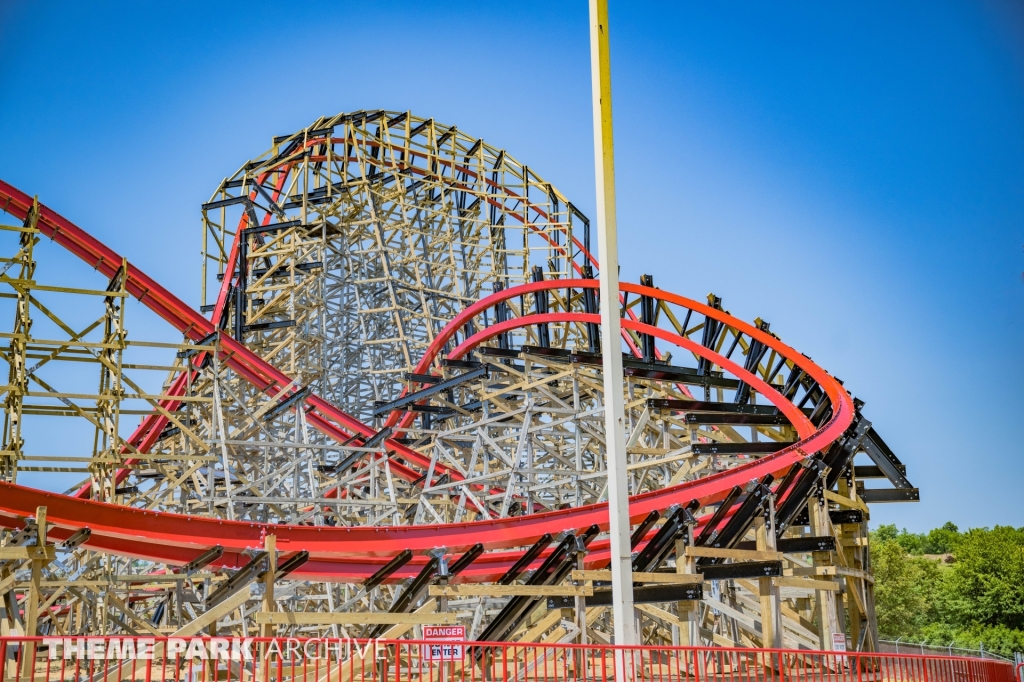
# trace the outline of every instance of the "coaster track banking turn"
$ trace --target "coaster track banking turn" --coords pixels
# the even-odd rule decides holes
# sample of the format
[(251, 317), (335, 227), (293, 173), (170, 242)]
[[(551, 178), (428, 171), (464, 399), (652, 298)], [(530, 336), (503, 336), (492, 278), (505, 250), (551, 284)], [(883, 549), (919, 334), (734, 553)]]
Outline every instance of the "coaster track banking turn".
[[(65, 540), (88, 526), (91, 533), (82, 548), (179, 567), (218, 546), (224, 551), (208, 565), (231, 569), (245, 566), (268, 535), (275, 535), (277, 552), (310, 554), (289, 576), (295, 579), (353, 582), (367, 579), (407, 549), (415, 555), (387, 576), (389, 583), (421, 574), (437, 547), (456, 554), (483, 549), (451, 582), (495, 582), (524, 557), (520, 549), (564, 533), (607, 529), (607, 512), (599, 489), (566, 494), (556, 472), (517, 467), (526, 433), (600, 413), (593, 340), (599, 322), (589, 246), (573, 236), (571, 221), (557, 221), (557, 212), (583, 217), (547, 184), (547, 207), (528, 202), (531, 171), (519, 167), (525, 191), (519, 194), (470, 166), (469, 158), (485, 149), (481, 141), (460, 148), (447, 159), (410, 148), (412, 122), (429, 125), (435, 151), (456, 132), (435, 130), (433, 122), (390, 113), (379, 118), (405, 124), (406, 145), (389, 144), (381, 130), (358, 144), (356, 123), (365, 136), (369, 115), (324, 119), (277, 144), (262, 162), (249, 162), (205, 209), (244, 208), (237, 229), (220, 233), (222, 279), (210, 321), (83, 230), (11, 186), (0, 181), (0, 207), (78, 256), (199, 346), (168, 383), (159, 406), (119, 448), (124, 461), (103, 496), (95, 481), (66, 496), (0, 481), (0, 524), (17, 530), (44, 505), (52, 539)], [(706, 401), (693, 401), (694, 412), (723, 412), (722, 389), (734, 392), (733, 404), (764, 419), (695, 418), (687, 457), (704, 463), (681, 470), (679, 448), (650, 448), (633, 461), (641, 472), (630, 505), (631, 522), (643, 526), (634, 544), (639, 552), (659, 539), (659, 528), (642, 522), (679, 504), (706, 511), (693, 530), (723, 532), (734, 519), (741, 532), (728, 543), (741, 542), (752, 520), (737, 491), (759, 480), (775, 494), (774, 509), (787, 512), (777, 531), (780, 538), (810, 498), (830, 489), (844, 472), (852, 482), (852, 461), (869, 426), (840, 382), (766, 330), (731, 317), (712, 296), (708, 305), (648, 286), (622, 283), (624, 343), (636, 357), (630, 378), (632, 444), (670, 442), (670, 418), (659, 418), (660, 410), (690, 412), (677, 404), (692, 399), (688, 386), (704, 387)], [(445, 312), (427, 314), (428, 306), (396, 305), (379, 329), (394, 325), (402, 334), (379, 344), (379, 357), (358, 361), (362, 368), (383, 362), (383, 379), (358, 377), (341, 389), (337, 376), (300, 367), (294, 376), (279, 369), (283, 323), (266, 316), (277, 300), (308, 301), (314, 288), (295, 284), (298, 261), (319, 255), (323, 270), (330, 239), (314, 240), (311, 197), (319, 190), (302, 187), (299, 220), (287, 221), (288, 181), (338, 160), (343, 164), (365, 163), (357, 177), (377, 194), (365, 201), (376, 217), (388, 184), (365, 167), (411, 179), (405, 194), (420, 190), (426, 178), (454, 190), (459, 216), (467, 215), (467, 195), (490, 208), (490, 262), (445, 274), (457, 294)], [(229, 518), (179, 514), (89, 498), (108, 498), (169, 430), (192, 424), (175, 416), (209, 364), (222, 366), (263, 398), (258, 415), (293, 412), (295, 431), (305, 422), (348, 454), (301, 513), (325, 515), (354, 493), (350, 479), (384, 467), (422, 496), (385, 517), (395, 525), (345, 527), (233, 520), (227, 455), (222, 476)], [(463, 419), (487, 441), (488, 404), (508, 403), (513, 392), (527, 396), (504, 414), (527, 413), (505, 488), (478, 461), (427, 455), (426, 443), (443, 439), (426, 417), (417, 428), (416, 415), (448, 413), (436, 419)], [(439, 519), (430, 499), (451, 503), (453, 489), (482, 520), (426, 525), (426, 509)], [(522, 264), (510, 268), (506, 231), (498, 212), (524, 224), (525, 255)], [(739, 442), (734, 427), (721, 424), (772, 424), (760, 432), (781, 444)], [(547, 277), (528, 266), (530, 232), (541, 239), (547, 254)], [(606, 540), (591, 541), (581, 566), (602, 569), (609, 561)], [(696, 370), (670, 365), (663, 353), (671, 346), (697, 359)], [(359, 183), (324, 183), (322, 194), (356, 195)], [(376, 255), (388, 270), (396, 251), (378, 234)], [(339, 198), (349, 224), (360, 226), (358, 202)], [(290, 261), (269, 251), (264, 234), (281, 253), (285, 241), (276, 234), (292, 234)], [(544, 546), (527, 565), (536, 568), (559, 552), (558, 548)], [(274, 290), (275, 271), (291, 273), (286, 295)], [(443, 409), (429, 405), (441, 382), (449, 383)], [(488, 148), (490, 169), (510, 162), (504, 153)], [(544, 387), (570, 385), (576, 398), (558, 397)], [(322, 333), (317, 358), (334, 353)], [(447, 203), (444, 192), (428, 191), (428, 202)], [(331, 222), (321, 209), (319, 235), (326, 235)], [(564, 492), (537, 492), (537, 479)], [(713, 445), (734, 442), (720, 460)], [(511, 349), (513, 337), (538, 342)], [(511, 377), (511, 384), (492, 385), (493, 376)], [(291, 367), (300, 353), (290, 336)], [(636, 385), (645, 390), (645, 401), (631, 395)], [(345, 136), (331, 136), (337, 125), (347, 125)], [(241, 187), (243, 194), (225, 197), (230, 186)], [(529, 514), (513, 515), (520, 499)], [(753, 407), (755, 394), (772, 405)], [(324, 310), (327, 295), (309, 307)], [(504, 274), (495, 276), (499, 251)], [(438, 262), (424, 271), (437, 278)], [(401, 232), (408, 222), (391, 218)], [(366, 281), (394, 281), (371, 274)], [(709, 402), (713, 386), (720, 402)], [(493, 294), (480, 287), (491, 280)], [(731, 359), (737, 347), (745, 359)], [(333, 160), (334, 147), (346, 150)]]

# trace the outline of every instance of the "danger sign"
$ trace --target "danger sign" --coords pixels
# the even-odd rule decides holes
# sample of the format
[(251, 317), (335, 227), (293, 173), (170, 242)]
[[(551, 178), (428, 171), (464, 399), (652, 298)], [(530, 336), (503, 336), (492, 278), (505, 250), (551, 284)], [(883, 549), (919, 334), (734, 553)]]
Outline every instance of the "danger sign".
[(426, 661), (445, 661), (462, 660), (464, 656), (465, 626), (431, 626), (423, 625), (423, 640), (430, 640), (429, 643), (421, 645), (421, 658)]

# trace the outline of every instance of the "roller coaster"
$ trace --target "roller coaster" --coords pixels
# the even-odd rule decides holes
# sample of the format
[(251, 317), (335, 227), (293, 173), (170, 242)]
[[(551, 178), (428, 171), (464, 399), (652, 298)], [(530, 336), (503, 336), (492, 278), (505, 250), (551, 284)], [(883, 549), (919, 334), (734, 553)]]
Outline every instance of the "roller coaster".
[[(462, 625), (472, 641), (609, 643), (612, 638), (602, 353), (622, 351), (636, 613), (644, 644), (878, 651), (868, 545), (869, 504), (917, 500), (904, 468), (840, 381), (779, 339), (766, 320), (737, 320), (714, 294), (698, 301), (657, 288), (651, 275), (620, 286), (621, 348), (600, 348), (599, 264), (592, 253), (588, 217), (533, 169), (462, 130), (404, 112), (373, 110), (321, 118), (238, 167), (202, 206), (203, 259), (200, 307), (189, 306), (112, 249), (26, 193), (0, 181), (0, 207), (19, 224), (2, 226), (1, 299), (14, 322), (0, 354), (9, 368), (0, 469), (2, 635), (177, 635), (214, 634), (416, 638), (425, 624)], [(84, 262), (80, 275), (59, 265), (62, 248)], [(172, 335), (128, 336), (129, 319), (146, 333), (162, 328)]]

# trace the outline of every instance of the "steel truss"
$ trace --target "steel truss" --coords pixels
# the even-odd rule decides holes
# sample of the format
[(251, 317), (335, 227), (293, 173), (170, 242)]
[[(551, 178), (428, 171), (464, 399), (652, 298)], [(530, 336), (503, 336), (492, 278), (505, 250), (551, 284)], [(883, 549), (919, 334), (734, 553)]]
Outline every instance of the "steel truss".
[[(74, 634), (219, 632), (400, 637), (427, 623), (464, 623), (474, 637), (523, 641), (608, 641), (612, 633), (605, 589), (608, 543), (601, 533), (606, 485), (596, 263), (590, 254), (587, 219), (556, 189), (504, 152), (448, 126), (400, 112), (371, 111), (320, 119), (239, 168), (204, 205), (203, 318), (72, 224), (4, 184), (2, 201), (24, 224), (7, 228), (16, 241), (0, 275), (15, 319), (8, 345), (0, 523), (11, 529), (0, 549), (5, 631)], [(916, 498), (900, 464), (838, 382), (779, 339), (760, 318), (750, 325), (731, 317), (714, 294), (702, 303), (657, 289), (647, 277), (621, 287), (626, 414), (638, 603), (644, 642), (834, 648), (833, 635), (849, 634), (857, 650), (876, 647), (865, 499)], [(28, 424), (43, 417), (70, 416), (92, 429), (91, 449), (61, 456), (85, 467), (37, 466)], [(42, 285), (46, 262), (36, 268), (39, 236), (49, 236), (97, 266), (108, 282), (94, 290)], [(184, 334), (181, 344), (128, 339), (126, 317), (133, 296)], [(61, 470), (89, 474), (63, 496), (48, 496), (16, 484), (21, 473)], [(61, 389), (68, 373), (43, 374), (72, 361), (99, 369), (98, 390)], [(140, 349), (175, 350), (174, 362), (161, 365), (133, 358)], [(82, 315), (82, 297), (99, 302), (89, 325), (67, 323), (65, 312)], [(885, 474), (896, 487), (866, 491), (859, 475)], [(877, 467), (854, 467), (856, 453), (867, 452)], [(36, 319), (63, 333), (39, 336)], [(144, 417), (132, 433), (125, 415)]]

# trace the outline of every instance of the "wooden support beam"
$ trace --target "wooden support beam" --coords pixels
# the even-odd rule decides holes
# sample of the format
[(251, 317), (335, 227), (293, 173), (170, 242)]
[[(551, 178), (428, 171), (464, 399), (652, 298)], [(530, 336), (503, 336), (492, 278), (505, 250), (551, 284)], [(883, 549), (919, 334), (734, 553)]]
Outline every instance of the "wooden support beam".
[(682, 628), (686, 628), (689, 623), (685, 620), (677, 617), (671, 613), (651, 604), (637, 604), (636, 609), (649, 615), (660, 619), (670, 625)]
[[(782, 648), (782, 626), (779, 594), (777, 585), (771, 577), (758, 578), (758, 590), (762, 627), (762, 645), (767, 648)], [(772, 553), (775, 549), (775, 534), (774, 530), (763, 516), (758, 516), (754, 522), (755, 539), (757, 551), (764, 553)]]
[(447, 613), (409, 613), (363, 612), (342, 613), (338, 612), (292, 612), (276, 611), (271, 613), (261, 612), (255, 614), (255, 619), (258, 624), (293, 625), (359, 625), (369, 624), (406, 625), (411, 626), (425, 624), (450, 625), (457, 623), (457, 614)]
[(164, 634), (154, 627), (145, 619), (139, 616), (124, 602), (108, 590), (106, 596), (108, 604), (112, 605), (124, 614), (133, 624), (155, 636), (162, 637)]
[(545, 614), (540, 620), (533, 625), (529, 627), (521, 637), (514, 641), (522, 643), (535, 642), (539, 639), (541, 635), (557, 623), (562, 619), (561, 609), (552, 609)]
[(840, 586), (836, 582), (804, 578), (790, 577), (778, 577), (774, 579), (776, 585), (780, 587), (803, 589), (811, 591), (819, 590), (834, 591), (840, 591)]
[[(386, 631), (381, 637), (381, 639), (397, 639), (405, 634), (414, 627), (415, 624), (404, 622), (393, 626)], [(436, 599), (428, 599), (420, 608), (415, 611), (411, 615), (419, 616), (436, 613), (438, 605)], [(441, 623), (445, 625), (450, 623)]]
[[(43, 567), (47, 561), (39, 558), (32, 558), (31, 563), (31, 581), (24, 608), (25, 612), (25, 635), (29, 637), (37, 637), (39, 608), (42, 597), (40, 582)], [(36, 518), (37, 528), (35, 550), (46, 550), (47, 526), (47, 509), (44, 505), (36, 509)], [(30, 661), (34, 666), (35, 656), (35, 643), (31, 642), (26, 645), (25, 654), (25, 660)]]
[[(818, 624), (819, 634), (819, 645), (822, 650), (834, 650), (833, 639), (841, 636), (845, 637), (840, 626), (835, 591), (820, 589), (815, 592), (815, 620)], [(808, 505), (812, 533), (816, 536), (832, 535), (831, 524), (826, 505), (817, 504), (812, 500)], [(834, 568), (831, 552), (813, 552), (812, 557), (814, 568)]]
[[(39, 604), (42, 598), (41, 587), (41, 573), (45, 560), (34, 555), (31, 560), (31, 580), (25, 606), (26, 636), (33, 636), (37, 635), (38, 613)], [(47, 507), (39, 506), (36, 511), (37, 536), (35, 546), (31, 548), (37, 553), (46, 549)], [(26, 547), (16, 549), (30, 549)]]
[[(277, 556), (276, 547), (276, 535), (266, 535), (264, 542), (264, 549), (267, 553), (268, 568), (263, 578), (264, 593), (262, 603), (262, 615), (272, 614), (276, 609), (274, 590), (276, 575)], [(260, 637), (273, 637), (275, 632), (274, 622), (269, 619), (261, 622)]]
[[(643, 583), (676, 584), (695, 584), (704, 582), (703, 574), (665, 573), (645, 572), (632, 572), (634, 582)], [(573, 570), (571, 576), (573, 581), (609, 581), (611, 573), (609, 570)]]
[(685, 556), (698, 557), (732, 559), (742, 561), (781, 561), (783, 558), (783, 553), (775, 551), (765, 551), (733, 549), (706, 547), (685, 547)]
[(174, 637), (188, 637), (197, 635), (205, 628), (233, 611), (246, 602), (252, 596), (250, 587), (245, 587), (185, 625), (170, 635)]
[(28, 560), (48, 562), (53, 561), (56, 557), (56, 550), (54, 546), (47, 546), (31, 545), (29, 546), (22, 546), (0, 547), (0, 560)]
[(874, 577), (870, 572), (859, 569), (848, 568), (832, 565), (819, 565), (811, 567), (795, 567), (791, 569), (783, 569), (784, 576), (838, 576), (851, 577), (864, 580), (872, 584), (874, 583)]

